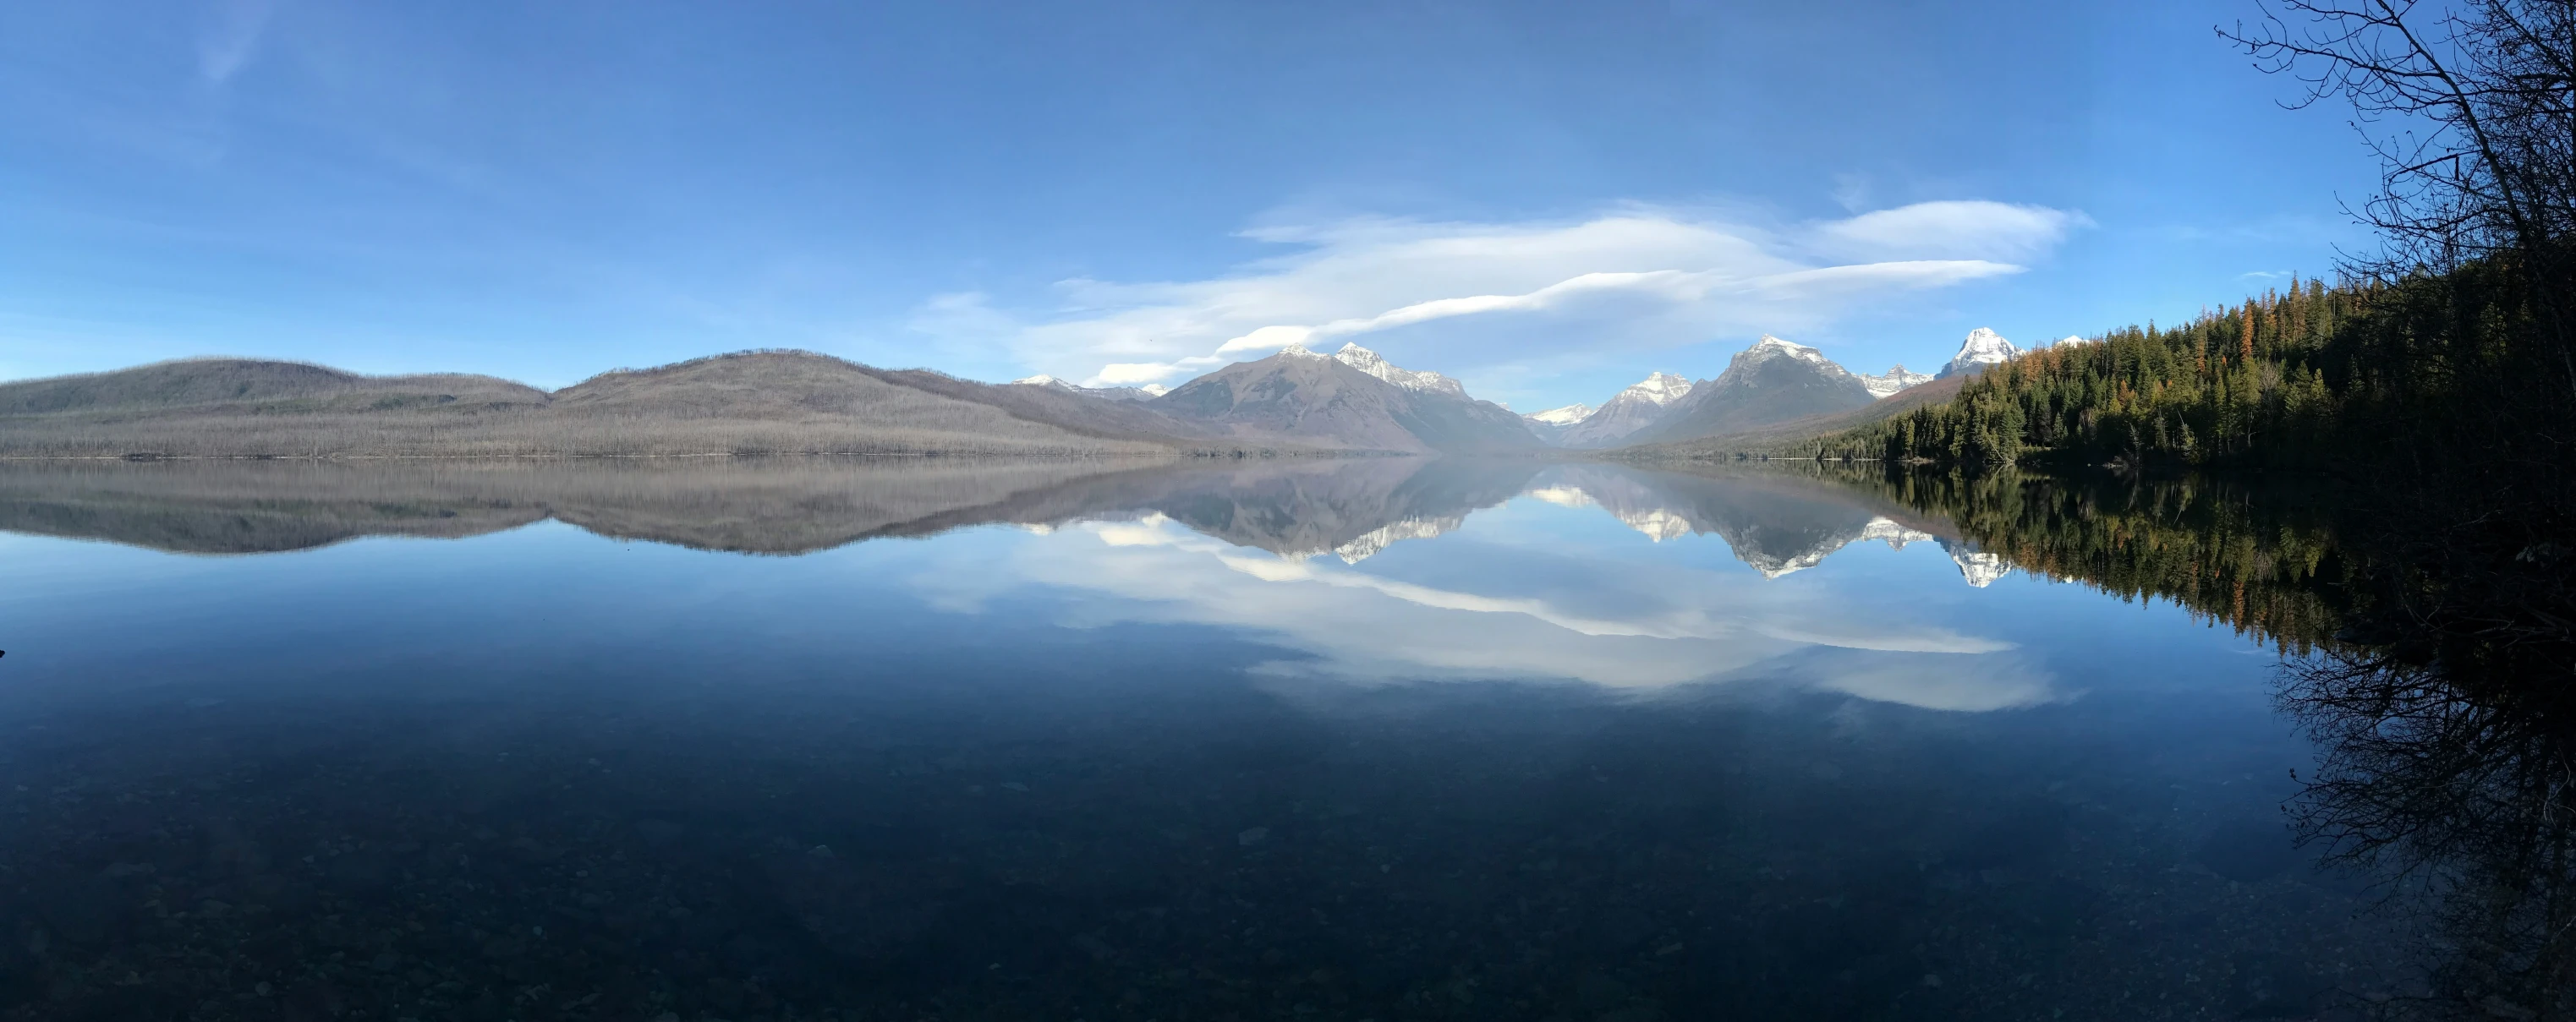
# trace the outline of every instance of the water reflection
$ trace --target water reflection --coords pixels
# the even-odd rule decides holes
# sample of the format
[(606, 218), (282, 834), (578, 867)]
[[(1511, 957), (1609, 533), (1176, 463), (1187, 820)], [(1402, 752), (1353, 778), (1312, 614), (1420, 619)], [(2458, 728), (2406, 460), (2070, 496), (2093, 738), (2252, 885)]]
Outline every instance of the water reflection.
[[(2167, 605), (2138, 609), (2088, 588), (1995, 580), (2003, 558), (2066, 576), (2047, 527), (2013, 535), (1983, 496), (1943, 503), (1890, 480), (1440, 458), (1199, 464), (871, 462), (0, 467), (1, 557), (34, 586), (0, 591), (8, 640), (0, 748), (0, 1003), (12, 1018), (1099, 1018), (2302, 1017), (2416, 991), (2350, 875), (2311, 870), (2279, 820), (2289, 770), (2314, 764), (2262, 702), (2268, 659)], [(2240, 563), (2292, 574), (2276, 545)]]
[[(1261, 673), (1378, 681), (1435, 678), (1564, 678), (1623, 688), (1654, 688), (1754, 674), (1872, 698), (1952, 710), (1993, 710), (2055, 699), (2050, 672), (2003, 639), (1927, 619), (1904, 606), (1911, 594), (1879, 587), (1844, 590), (1766, 585), (1860, 541), (1933, 542), (1971, 557), (1947, 521), (1824, 481), (1750, 470), (1696, 474), (1520, 461), (1386, 458), (1180, 466), (1110, 462), (816, 461), (449, 463), (398, 466), (177, 464), (44, 466), (0, 475), (0, 520), (28, 529), (194, 552), (262, 552), (306, 548), (366, 533), (454, 538), (552, 519), (605, 535), (728, 551), (803, 553), (878, 537), (928, 535), (975, 524), (1008, 523), (1066, 536), (981, 563), (920, 575), (916, 588), (942, 608), (971, 611), (990, 595), (1035, 585), (1098, 595), (1074, 611), (1087, 623), (1189, 623), (1262, 633), (1293, 655), (1260, 664)], [(1399, 543), (1456, 532), (1474, 514), (1525, 494), (1548, 505), (1596, 506), (1655, 540), (1712, 533), (1760, 579), (1667, 559), (1622, 558), (1465, 536), (1435, 575), (1410, 562), (1347, 570)], [(1975, 562), (1960, 562), (1973, 586), (1994, 580)]]
[[(2192, 481), (2095, 480), (2090, 486), (2007, 474), (1973, 480), (1839, 473), (1847, 483), (1946, 512), (1981, 543), (2035, 570), (2131, 595), (2170, 598), (2283, 650), (2275, 703), (2318, 743), (2318, 759), (2289, 805), (2308, 852), (2375, 879), (2383, 910), (2409, 919), (2426, 976), (2364, 1004), (2374, 1018), (2576, 1018), (2576, 718), (2568, 684), (2576, 675), (2576, 574), (2568, 571), (2571, 546), (2539, 522), (2495, 521), (2496, 511), (2295, 482), (2245, 489)], [(2507, 542), (2492, 550), (2479, 532), (2503, 532)]]
[[(1477, 567), (1424, 572), (1407, 563), (1368, 573), (1304, 558), (1275, 556), (1213, 540), (1156, 513), (1134, 522), (1084, 524), (1070, 533), (1098, 543), (1054, 543), (1019, 551), (1009, 561), (924, 582), (945, 606), (968, 608), (982, 587), (1029, 582), (1109, 596), (1080, 610), (1085, 624), (1121, 621), (1188, 622), (1259, 633), (1305, 656), (1259, 664), (1261, 672), (1377, 681), (1424, 678), (1566, 678), (1625, 688), (1664, 686), (1726, 678), (1804, 652), (1794, 673), (1828, 688), (1947, 709), (1994, 709), (2045, 700), (2050, 693), (2046, 672), (2010, 655), (2015, 643), (1916, 620), (1873, 614), (1823, 593), (1779, 592), (1741, 575), (1657, 562), (1606, 562), (1539, 549), (1492, 550), (1465, 538), (1458, 553), (1476, 556)], [(1885, 656), (1902, 657), (1907, 684), (1889, 684)]]
[(1948, 552), (1969, 584), (1982, 589), (2010, 571), (2001, 558), (1960, 543), (1956, 529), (1944, 518), (1875, 494), (1811, 477), (1765, 469), (1720, 466), (1688, 471), (1654, 471), (1599, 465), (1575, 465), (1550, 472), (1549, 484), (1530, 492), (1532, 497), (1568, 506), (1597, 506), (1657, 542), (1685, 535), (1713, 533), (1722, 537), (1736, 556), (1770, 579), (1816, 566), (1828, 556), (1853, 542), (1882, 542), (1900, 552), (1910, 542), (1931, 542)]
[(1984, 587), (2008, 571), (2001, 558), (1964, 544), (1947, 520), (1863, 489), (1772, 471), (1721, 468), (1687, 472), (1502, 460), (1385, 458), (1173, 465), (1167, 462), (934, 459), (777, 459), (399, 462), (387, 464), (285, 462), (27, 463), (0, 470), (0, 531), (111, 541), (187, 553), (284, 553), (371, 535), (462, 538), (555, 519), (599, 534), (722, 551), (797, 554), (878, 538), (927, 535), (982, 523), (1041, 525), (1151, 511), (1225, 542), (1298, 558), (1327, 553), (1354, 564), (1401, 540), (1433, 537), (1458, 528), (1469, 514), (1521, 495), (1566, 507), (1598, 507), (1655, 541), (1713, 533), (1767, 579), (1803, 570), (1853, 542), (1934, 543), (1947, 550), (1969, 584)]
[(2506, 687), (2394, 658), (2386, 651), (2347, 648), (2326, 649), (2293, 669), (2282, 702), (2328, 750), (2295, 804), (2302, 831), (2328, 854), (2386, 877), (2399, 904), (2427, 919), (2440, 998), (2430, 1007), (2474, 1010), (2496, 1018), (2565, 1018), (2576, 1005), (2576, 796), (2576, 721), (2569, 720), (2564, 692), (2533, 689), (2534, 674)]

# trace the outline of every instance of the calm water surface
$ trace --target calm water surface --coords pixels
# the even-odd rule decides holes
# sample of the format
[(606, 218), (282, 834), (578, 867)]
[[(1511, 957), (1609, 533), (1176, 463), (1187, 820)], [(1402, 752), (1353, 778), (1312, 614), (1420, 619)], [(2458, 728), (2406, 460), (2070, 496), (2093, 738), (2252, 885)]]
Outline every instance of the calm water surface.
[(0, 903), (0, 1003), (9, 1019), (1086, 1019), (2313, 1018), (2408, 994), (2402, 935), (2365, 884), (2294, 846), (2281, 809), (2315, 754), (2273, 707), (2278, 653), (2177, 607), (2030, 577), (1932, 517), (1860, 491), (1778, 474), (1393, 459), (1204, 469), (1093, 465), (54, 466), (0, 468)]

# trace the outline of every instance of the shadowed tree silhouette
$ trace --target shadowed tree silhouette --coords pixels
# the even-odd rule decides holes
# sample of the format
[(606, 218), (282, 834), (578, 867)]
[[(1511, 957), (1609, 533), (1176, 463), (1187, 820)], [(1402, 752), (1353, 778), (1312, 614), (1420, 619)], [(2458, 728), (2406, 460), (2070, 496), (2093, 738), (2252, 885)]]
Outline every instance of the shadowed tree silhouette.
[[(2463, 669), (2412, 637), (2389, 646), (2327, 648), (2288, 667), (2278, 701), (2321, 744), (2322, 760), (2290, 810), (2301, 836), (2332, 860), (2366, 868), (2385, 878), (2399, 903), (2429, 921), (2426, 938), (2436, 984), (2433, 999), (2403, 1006), (2411, 1017), (2576, 1018), (2576, 704), (2565, 684), (2564, 648), (2533, 664), (2530, 650), (2505, 655), (2516, 662), (2503, 674), (2487, 674), (2497, 663)], [(2527, 684), (2550, 671), (2560, 684)]]

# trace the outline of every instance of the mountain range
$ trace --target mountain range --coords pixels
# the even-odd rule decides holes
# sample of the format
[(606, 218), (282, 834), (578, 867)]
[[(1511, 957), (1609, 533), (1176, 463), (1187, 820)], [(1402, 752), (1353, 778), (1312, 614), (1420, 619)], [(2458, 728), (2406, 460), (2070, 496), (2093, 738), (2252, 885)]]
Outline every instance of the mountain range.
[(1595, 448), (1611, 446), (1644, 428), (1662, 420), (1675, 404), (1687, 399), (1693, 387), (1691, 380), (1673, 374), (1658, 372), (1616, 394), (1583, 420), (1568, 425), (1557, 439), (1559, 446), (1578, 448)]
[(1854, 374), (1816, 349), (1767, 335), (1732, 357), (1727, 368), (1713, 379), (1696, 381), (1658, 371), (1578, 418), (1570, 414), (1578, 405), (1523, 417), (1532, 433), (1555, 446), (1576, 449), (1631, 447), (1664, 448), (1716, 438), (1752, 436), (1813, 428), (1812, 435), (1875, 421), (1956, 391), (1955, 385), (1924, 390), (1937, 382), (1963, 377), (2019, 355), (2022, 351), (1988, 328), (1970, 332), (1958, 352), (1937, 374), (1913, 373), (1900, 364), (1879, 375)]
[(1314, 444), (1411, 453), (1496, 453), (1537, 449), (1542, 443), (1516, 415), (1498, 405), (1468, 397), (1457, 382), (1439, 374), (1397, 369), (1366, 349), (1350, 344), (1330, 358), (1293, 344), (1268, 358), (1231, 365), (1187, 382), (1152, 402), (1154, 409), (1249, 436), (1282, 437)]
[(1525, 416), (1469, 395), (1459, 381), (1436, 372), (1403, 368), (1355, 343), (1327, 356), (1294, 344), (1264, 359), (1235, 363), (1174, 387), (1085, 387), (1046, 375), (989, 385), (926, 370), (884, 370), (806, 351), (745, 351), (642, 370), (615, 370), (553, 392), (494, 377), (453, 374), (372, 377), (300, 363), (234, 359), (183, 360), (112, 372), (0, 384), (0, 457), (366, 457), (807, 453), (1045, 455), (1295, 454), (1340, 452), (1490, 454), (1686, 444), (1780, 430), (1849, 428), (1937, 399), (1964, 377), (2021, 353), (1992, 330), (1979, 329), (1936, 378), (1896, 367), (1879, 376), (1857, 375), (1809, 347), (1765, 335), (1707, 381), (1658, 371), (1594, 407), (1577, 404)]

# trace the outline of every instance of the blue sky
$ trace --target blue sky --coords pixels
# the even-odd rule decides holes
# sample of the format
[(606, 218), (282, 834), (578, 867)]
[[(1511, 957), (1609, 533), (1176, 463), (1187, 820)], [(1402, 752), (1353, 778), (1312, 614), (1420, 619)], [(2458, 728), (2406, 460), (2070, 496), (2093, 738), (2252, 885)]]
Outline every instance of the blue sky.
[(2284, 111), (2290, 83), (2260, 75), (2210, 31), (2255, 13), (2250, 0), (2108, 3), (1301, 3), (355, 4), (284, 0), (101, 3), (0, 6), (0, 379), (42, 376), (202, 354), (295, 358), (369, 372), (476, 370), (558, 387), (603, 370), (754, 347), (794, 347), (996, 381), (1037, 372), (1100, 382), (1166, 382), (1300, 338), (1323, 350), (1353, 340), (1524, 410), (1602, 398), (1654, 369), (1707, 378), (1763, 332), (1814, 345), (1858, 371), (1937, 366), (1978, 325), (2022, 342), (2188, 316), (2369, 243), (2337, 207), (2368, 192), (2372, 172), (2340, 110)]

